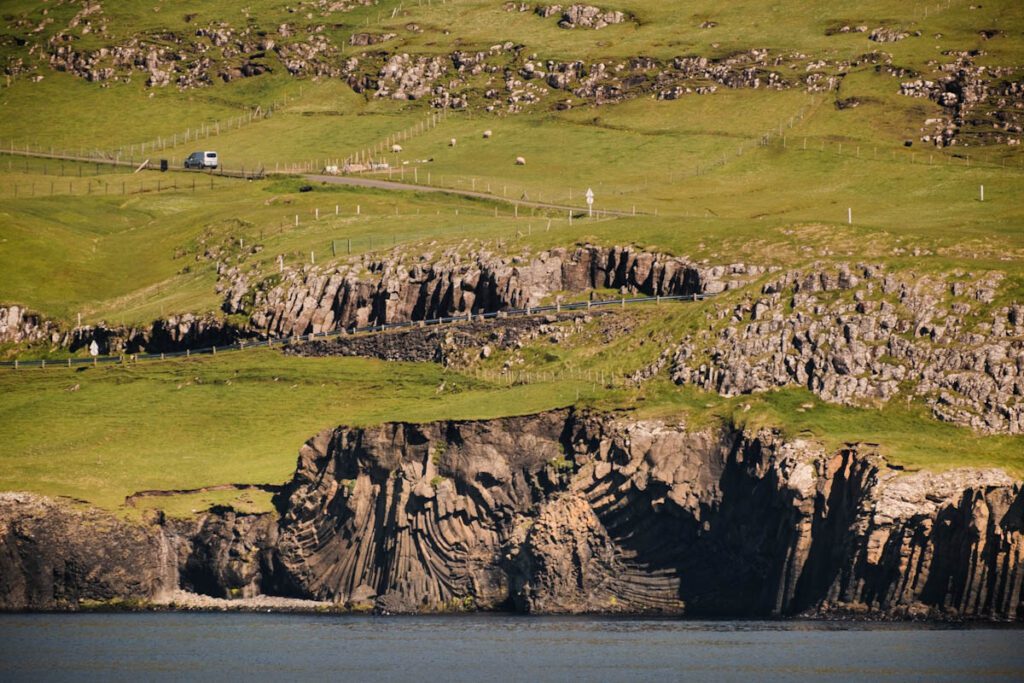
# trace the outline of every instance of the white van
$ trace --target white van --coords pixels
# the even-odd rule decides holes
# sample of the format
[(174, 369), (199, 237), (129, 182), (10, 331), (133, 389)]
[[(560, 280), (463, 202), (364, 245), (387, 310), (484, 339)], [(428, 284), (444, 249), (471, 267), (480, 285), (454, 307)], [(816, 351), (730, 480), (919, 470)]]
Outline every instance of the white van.
[(216, 169), (219, 163), (217, 151), (201, 151), (192, 153), (185, 159), (184, 166), (186, 169), (195, 168), (200, 169), (207, 168)]

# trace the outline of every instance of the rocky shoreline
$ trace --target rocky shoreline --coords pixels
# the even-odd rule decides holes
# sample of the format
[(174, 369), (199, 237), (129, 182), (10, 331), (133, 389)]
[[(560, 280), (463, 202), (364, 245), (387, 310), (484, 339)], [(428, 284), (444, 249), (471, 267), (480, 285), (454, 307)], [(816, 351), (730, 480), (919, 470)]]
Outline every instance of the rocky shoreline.
[(294, 477), (274, 500), (279, 512), (253, 515), (219, 507), (189, 520), (171, 520), (156, 512), (137, 524), (102, 511), (25, 494), (0, 494), (0, 608), (14, 611), (95, 608), (269, 609), (398, 613), (509, 611), (537, 614), (651, 614), (697, 616), (1024, 621), (1024, 484), (992, 469), (910, 473), (891, 467), (867, 444), (851, 444), (833, 453), (805, 440), (789, 440), (770, 430), (711, 429), (611, 415), (557, 412), (476, 422), (393, 423), (371, 428), (326, 430), (302, 447)]

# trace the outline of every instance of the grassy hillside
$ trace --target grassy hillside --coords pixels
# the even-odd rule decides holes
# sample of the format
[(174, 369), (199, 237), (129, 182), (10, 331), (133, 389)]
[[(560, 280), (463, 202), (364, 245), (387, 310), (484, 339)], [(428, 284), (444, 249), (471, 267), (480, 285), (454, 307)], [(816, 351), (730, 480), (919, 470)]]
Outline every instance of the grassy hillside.
[[(381, 1), (369, 5), (268, 0), (227, 4), (210, 0), (104, 1), (95, 13), (84, 2), (46, 3), (9, 0), (0, 12), (0, 304), (20, 304), (65, 322), (143, 324), (165, 315), (219, 311), (213, 250), (266, 274), (283, 262), (327, 264), (399, 246), (412, 255), (452, 247), (513, 254), (587, 242), (636, 245), (711, 263), (746, 262), (794, 269), (820, 261), (877, 262), (918, 272), (1004, 271), (998, 305), (1024, 299), (1024, 155), (1019, 144), (994, 143), (994, 131), (1013, 139), (1022, 104), (1016, 95), (993, 96), (968, 111), (950, 148), (921, 142), (922, 133), (954, 113), (931, 98), (900, 95), (901, 82), (950, 78), (960, 69), (985, 69), (989, 93), (1019, 82), (1024, 59), (1024, 13), (1016, 0), (926, 2), (796, 3), (624, 0), (596, 4), (627, 13), (626, 22), (596, 30), (558, 28), (558, 18), (505, 9), (502, 0)], [(576, 380), (540, 381), (509, 387), (436, 367), (349, 359), (300, 359), (261, 351), (129, 367), (0, 373), (0, 487), (72, 496), (117, 509), (132, 491), (284, 481), (301, 441), (323, 427), (391, 420), (490, 417), (575, 404), (705, 424), (722, 421), (772, 426), (834, 446), (865, 439), (907, 467), (996, 466), (1024, 475), (1020, 437), (984, 437), (932, 420), (919, 403), (894, 402), (882, 411), (832, 407), (797, 389), (728, 399), (676, 387), (662, 376), (635, 390)], [(652, 362), (664, 346), (703, 323), (706, 305), (626, 313), (632, 331), (609, 342), (597, 333), (560, 346), (537, 343), (524, 350), (524, 372), (552, 374), (571, 369), (622, 376)], [(314, 168), (375, 148), (403, 181), (491, 193), (497, 198), (582, 205), (582, 192), (594, 188), (597, 209), (636, 210), (637, 216), (569, 220), (565, 212), (513, 207), (508, 203), (438, 194), (332, 187), (284, 173), (304, 164)], [(755, 47), (770, 56), (754, 73), (777, 72), (790, 86), (780, 90), (715, 84), (717, 92), (659, 101), (657, 74), (633, 71), (633, 58), (654, 58), (670, 71), (673, 57), (739, 58)], [(23, 158), (9, 152), (26, 147), (169, 160), (175, 168), (194, 149), (217, 149), (225, 165), (283, 173), (257, 182)], [(617, 102), (543, 85), (538, 102), (510, 100), (524, 88), (526, 62), (548, 70), (548, 60), (634, 75), (638, 84)], [(412, 61), (436, 57), (445, 71), (413, 100), (374, 95), (388, 59), (406, 53)], [(266, 494), (213, 491), (159, 502), (181, 514), (218, 501), (265, 510)], [(447, 112), (425, 130), (432, 99), (446, 92), (465, 96), (469, 106)], [(161, 68), (176, 69), (167, 85), (147, 85), (149, 50), (165, 50)], [(116, 49), (139, 49), (135, 65), (102, 73)], [(486, 54), (478, 71), (457, 69), (455, 51)], [(3, 356), (62, 355), (61, 349), (7, 347)], [(836, 87), (810, 92), (801, 80), (813, 72)], [(876, 27), (906, 34), (895, 43), (869, 40)], [(369, 47), (350, 44), (366, 34), (393, 36)], [(496, 374), (506, 359), (500, 352), (479, 367)], [(352, 58), (368, 81), (344, 75)], [(246, 78), (234, 72), (245, 64), (263, 72)], [(81, 58), (74, 74), (61, 47)], [(400, 152), (389, 151), (396, 133), (404, 131)], [(185, 67), (205, 76), (177, 81)]]
[[(531, 373), (527, 383), (509, 385), (500, 377), (501, 353), (480, 367), (491, 375), (449, 372), (434, 364), (391, 363), (351, 358), (318, 359), (286, 357), (271, 349), (115, 367), (7, 371), (0, 373), (0, 488), (69, 496), (126, 512), (123, 498), (138, 491), (192, 489), (228, 484), (277, 484), (290, 478), (299, 444), (320, 430), (340, 424), (363, 425), (392, 420), (478, 419), (533, 412), (571, 405), (598, 410), (634, 410), (640, 418), (680, 420), (699, 428), (720, 422), (781, 427), (791, 436), (821, 440), (830, 449), (854, 441), (875, 442), (892, 462), (911, 468), (998, 467), (1024, 477), (1024, 437), (982, 436), (931, 419), (922, 407), (894, 402), (881, 410), (848, 408), (826, 404), (804, 390), (785, 390), (729, 399), (657, 380), (641, 388), (622, 388), (618, 379), (652, 361), (662, 347), (648, 342), (670, 339), (700, 323), (707, 304), (667, 304), (623, 313), (634, 332), (602, 345), (596, 326), (572, 343), (555, 346), (539, 341), (524, 351), (528, 363), (519, 367), (520, 374)], [(195, 505), (232, 502), (249, 509), (268, 509), (269, 498), (258, 493), (225, 491), (142, 501), (186, 515)], [(607, 384), (585, 379), (604, 377)]]

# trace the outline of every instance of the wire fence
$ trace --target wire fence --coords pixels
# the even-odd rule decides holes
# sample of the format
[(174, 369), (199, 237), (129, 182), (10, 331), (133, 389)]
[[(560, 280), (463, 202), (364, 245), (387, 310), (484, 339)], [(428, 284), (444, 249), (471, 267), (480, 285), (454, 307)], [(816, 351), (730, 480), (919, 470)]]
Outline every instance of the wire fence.
[(788, 151), (815, 153), (836, 158), (846, 158), (918, 166), (976, 169), (1016, 172), (1024, 171), (1024, 154), (1014, 153), (1011, 158), (1001, 154), (997, 160), (975, 153), (973, 157), (969, 149), (953, 147), (934, 147), (914, 148), (905, 144), (897, 147), (870, 144), (853, 141), (848, 141), (772, 132), (764, 137), (762, 146), (780, 148)]
[[(356, 155), (357, 165), (348, 167), (348, 174), (362, 176), (420, 187), (482, 197), (502, 202), (535, 206), (541, 204), (592, 214), (611, 216), (659, 215), (659, 208), (644, 205), (641, 193), (652, 181), (672, 184), (690, 178), (706, 175), (724, 166), (734, 159), (764, 145), (764, 141), (772, 136), (770, 132), (752, 135), (734, 147), (720, 147), (720, 153), (709, 155), (691, 164), (676, 163), (661, 171), (654, 171), (644, 175), (643, 187), (627, 188), (623, 185), (613, 189), (597, 183), (601, 200), (596, 208), (575, 206), (584, 199), (585, 186), (548, 186), (541, 189), (537, 186), (477, 176), (435, 172), (415, 161), (387, 162), (386, 150), (399, 138), (388, 138)], [(820, 99), (812, 98), (811, 102), (802, 105), (797, 112), (781, 121), (771, 131), (796, 127), (817, 105)], [(413, 128), (411, 134), (422, 134), (435, 128), (448, 117), (446, 109), (442, 115), (435, 114)], [(623, 196), (633, 193), (634, 188), (637, 195), (632, 197)], [(347, 167), (341, 166), (337, 172), (344, 172)], [(399, 159), (393, 152), (390, 158)]]
[[(141, 175), (134, 173), (134, 169), (124, 166), (113, 166), (101, 163), (27, 157), (13, 157), (1, 150), (0, 156), (7, 156), (7, 170), (41, 178), (22, 178), (0, 184), (0, 195), (16, 198), (34, 197), (108, 195), (127, 195), (151, 192), (180, 191), (194, 191), (219, 187), (236, 180), (224, 180), (219, 174), (209, 173), (200, 174), (195, 172), (185, 175), (170, 173), (153, 178), (151, 174)], [(0, 160), (0, 170), (5, 165)]]
[[(277, 226), (268, 226), (260, 230), (259, 239), (269, 253), (274, 253), (270, 239), (279, 238), (276, 244), (287, 243), (291, 231), (320, 223), (325, 224), (328, 231), (343, 231), (346, 222), (354, 218), (373, 219), (393, 218), (397, 223), (406, 224), (408, 219), (421, 219), (443, 215), (459, 217), (458, 224), (451, 227), (431, 226), (418, 230), (389, 233), (383, 231), (376, 234), (344, 235), (306, 244), (302, 250), (282, 251), (272, 258), (281, 272), (287, 267), (322, 264), (336, 258), (390, 250), (401, 245), (452, 239), (494, 241), (498, 249), (504, 249), (508, 243), (529, 239), (542, 233), (563, 230), (578, 225), (594, 226), (621, 216), (595, 211), (594, 217), (564, 215), (559, 211), (538, 209), (530, 211), (505, 208), (493, 211), (487, 209), (468, 207), (439, 209), (435, 212), (428, 209), (421, 213), (400, 212), (397, 204), (393, 213), (387, 211), (367, 212), (357, 205), (354, 210), (350, 207), (336, 215), (314, 209), (283, 217)], [(238, 246), (244, 248), (244, 242)]]
[(588, 301), (520, 308), (513, 308), (481, 313), (469, 313), (424, 320), (374, 324), (361, 327), (337, 327), (331, 330), (317, 333), (253, 340), (242, 340), (223, 346), (213, 346), (161, 353), (124, 354), (116, 356), (70, 357), (59, 361), (41, 359), (24, 361), (18, 360), (0, 362), (0, 366), (16, 370), (32, 368), (67, 368), (153, 361), (195, 356), (213, 355), (259, 348), (268, 348), (356, 334), (379, 334), (396, 330), (478, 321), (515, 316), (526, 316), (577, 311), (605, 310), (617, 306), (621, 308), (631, 305), (673, 301), (686, 302), (698, 302), (708, 299), (713, 295), (696, 293), (683, 295), (651, 296)]
[[(265, 177), (265, 170), (261, 167), (242, 166), (230, 168), (220, 165), (215, 168), (194, 169), (187, 168), (175, 158), (170, 159), (138, 158), (115, 158), (98, 156), (80, 155), (68, 151), (38, 148), (28, 145), (17, 145), (9, 142), (5, 144), (0, 143), (0, 155), (38, 159), (51, 160), (54, 164), (53, 169), (54, 175), (66, 171), (60, 162), (69, 162), (96, 167), (104, 166), (116, 169), (123, 168), (132, 173), (137, 173), (144, 170), (155, 171), (172, 171), (246, 179), (256, 179)], [(16, 171), (13, 160), (9, 160), (9, 170)]]
[(194, 143), (232, 131), (240, 129), (257, 122), (270, 118), (293, 101), (301, 98), (302, 90), (300, 85), (299, 95), (274, 101), (268, 105), (256, 105), (243, 114), (229, 117), (211, 122), (203, 122), (193, 128), (190, 126), (183, 131), (161, 136), (157, 136), (146, 141), (121, 146), (110, 152), (97, 152), (115, 158), (145, 156), (147, 152), (151, 155), (173, 149), (179, 145)]

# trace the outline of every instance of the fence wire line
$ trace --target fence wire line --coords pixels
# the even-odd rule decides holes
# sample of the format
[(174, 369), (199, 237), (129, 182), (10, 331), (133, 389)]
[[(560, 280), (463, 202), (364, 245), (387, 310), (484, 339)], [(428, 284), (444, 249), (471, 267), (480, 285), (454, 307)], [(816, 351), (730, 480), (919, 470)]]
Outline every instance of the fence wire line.
[(478, 321), (518, 315), (528, 316), (544, 313), (586, 310), (612, 306), (620, 306), (667, 301), (696, 302), (711, 298), (712, 294), (689, 294), (683, 295), (653, 296), (598, 300), (520, 308), (505, 309), (477, 314), (469, 313), (418, 321), (406, 321), (345, 328), (337, 327), (327, 331), (250, 341), (242, 340), (222, 347), (212, 346), (173, 352), (109, 355), (84, 358), (69, 358), (59, 361), (34, 360), (24, 361), (1, 361), (0, 366), (15, 369), (57, 367), (69, 368), (77, 366), (160, 360), (198, 355), (215, 355), (219, 353), (267, 347), (282, 346), (322, 339), (361, 334), (379, 334), (393, 330)]

